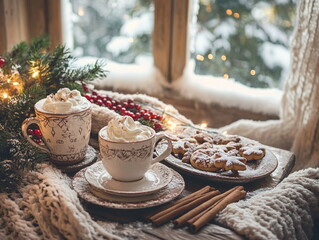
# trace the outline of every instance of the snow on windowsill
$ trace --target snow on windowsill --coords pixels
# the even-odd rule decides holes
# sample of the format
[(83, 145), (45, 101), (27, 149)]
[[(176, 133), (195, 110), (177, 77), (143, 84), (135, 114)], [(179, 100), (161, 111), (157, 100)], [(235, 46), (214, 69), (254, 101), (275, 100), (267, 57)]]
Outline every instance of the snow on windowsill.
[(182, 96), (192, 99), (198, 99), (204, 103), (216, 103), (222, 106), (229, 107), (233, 107), (253, 112), (279, 116), (279, 111), (283, 92), (278, 89), (274, 89), (250, 88), (232, 79), (227, 79), (220, 77), (215, 77), (208, 75), (195, 75), (192, 67), (186, 67), (184, 74), (174, 85), (174, 89), (178, 90)]
[[(121, 64), (113, 62), (107, 62), (106, 68), (109, 72), (106, 78), (95, 80), (94, 84), (98, 89), (111, 88), (116, 91), (125, 90), (132, 92), (139, 92), (151, 95), (161, 96), (164, 91), (164, 87), (170, 87), (180, 94), (184, 98), (196, 100), (209, 104), (215, 103), (221, 106), (237, 108), (257, 113), (273, 115), (278, 116), (282, 95), (282, 91), (278, 89), (266, 89), (250, 88), (232, 80), (234, 79), (226, 79), (218, 77), (214, 77), (207, 75), (195, 75), (189, 66), (183, 76), (178, 80), (172, 84), (168, 85), (159, 71), (151, 64), (142, 65), (126, 64)], [(83, 57), (75, 64), (80, 65), (89, 64), (95, 62), (97, 58)]]

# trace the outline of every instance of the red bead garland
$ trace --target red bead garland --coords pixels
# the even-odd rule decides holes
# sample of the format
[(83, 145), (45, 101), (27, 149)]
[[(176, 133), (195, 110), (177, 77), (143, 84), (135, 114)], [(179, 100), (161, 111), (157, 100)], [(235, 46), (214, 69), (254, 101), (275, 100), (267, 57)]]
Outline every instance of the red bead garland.
[[(115, 100), (108, 96), (101, 95), (96, 91), (92, 91), (92, 94), (87, 93), (83, 96), (92, 103), (100, 106), (109, 108), (109, 109), (114, 111), (123, 116), (128, 116), (132, 117), (135, 121), (139, 121), (144, 124), (145, 123), (149, 126), (153, 128), (154, 130), (159, 131), (163, 130), (163, 126), (161, 122), (163, 119), (163, 117), (149, 110), (141, 109), (141, 105), (137, 104), (131, 99), (121, 102)], [(85, 85), (84, 85), (84, 90), (89, 88)]]
[(5, 62), (5, 61), (0, 55), (0, 68), (2, 68), (4, 66)]

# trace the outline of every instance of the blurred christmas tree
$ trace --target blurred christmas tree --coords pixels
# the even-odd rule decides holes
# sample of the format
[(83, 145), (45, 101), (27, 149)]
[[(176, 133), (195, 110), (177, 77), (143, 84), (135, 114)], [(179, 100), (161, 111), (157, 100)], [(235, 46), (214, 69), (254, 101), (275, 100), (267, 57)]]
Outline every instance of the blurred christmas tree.
[[(200, 74), (206, 74), (228, 78), (232, 78), (248, 86), (265, 88), (270, 87), (279, 87), (284, 80), (289, 67), (289, 37), (293, 29), (293, 23), (296, 7), (295, 0), (274, 0), (270, 1), (260, 0), (235, 1), (229, 0), (198, 0), (193, 2), (199, 9), (197, 17), (197, 23), (191, 27), (193, 42), (191, 46), (191, 58), (196, 59), (195, 73)], [(102, 0), (91, 1), (87, 0), (71, 0), (73, 12), (74, 55), (79, 56), (92, 56), (105, 58), (122, 63), (136, 63), (140, 57), (151, 56), (151, 36), (153, 28), (153, 0), (112, 0), (108, 1)]]
[(281, 83), (284, 79), (289, 66), (289, 37), (293, 30), (293, 20), (295, 16), (296, 6), (295, 1), (291, 0), (260, 1), (260, 0), (239, 1), (223, 0), (200, 0), (196, 32), (192, 55), (196, 60), (196, 67), (195, 72), (201, 74), (211, 74), (215, 76), (222, 76), (225, 78), (232, 78), (248, 86), (265, 88), (270, 87), (280, 87)]
[(134, 63), (137, 57), (142, 55), (151, 56), (151, 35), (153, 27), (153, 5), (151, 0), (144, 0), (128, 1), (126, 0), (114, 1), (97, 0), (99, 1), (79, 0), (71, 0), (73, 11), (73, 28), (74, 54), (77, 56), (90, 56), (107, 58), (107, 59), (123, 63)]

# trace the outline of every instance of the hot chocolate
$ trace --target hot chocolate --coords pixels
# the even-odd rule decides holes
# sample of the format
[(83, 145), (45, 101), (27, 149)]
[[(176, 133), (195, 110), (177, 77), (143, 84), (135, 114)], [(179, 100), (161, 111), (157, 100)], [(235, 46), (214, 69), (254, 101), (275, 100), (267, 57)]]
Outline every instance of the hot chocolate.
[(111, 141), (118, 142), (133, 142), (145, 140), (151, 138), (154, 133), (151, 128), (145, 126), (138, 122), (133, 120), (134, 119), (128, 116), (124, 116), (126, 117), (118, 117), (111, 120), (108, 124), (104, 131), (100, 132), (102, 137)]
[(49, 113), (58, 114), (67, 114), (81, 111), (86, 109), (90, 107), (91, 103), (84, 97), (82, 97), (80, 92), (77, 90), (71, 90), (67, 88), (62, 88), (55, 94), (51, 94), (44, 99), (41, 100), (37, 103), (36, 108), (40, 110), (42, 110)]

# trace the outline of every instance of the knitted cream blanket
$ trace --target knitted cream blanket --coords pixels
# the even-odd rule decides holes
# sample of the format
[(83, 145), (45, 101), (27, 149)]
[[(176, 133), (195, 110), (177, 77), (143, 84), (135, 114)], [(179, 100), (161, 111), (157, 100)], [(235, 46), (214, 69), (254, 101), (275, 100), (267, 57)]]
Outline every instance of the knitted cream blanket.
[[(113, 235), (109, 233), (93, 220), (83, 208), (77, 195), (70, 187), (70, 179), (59, 170), (47, 164), (41, 164), (37, 172), (30, 173), (24, 180), (19, 193), (11, 194), (0, 194), (0, 239), (26, 239), (30, 240), (37, 239), (119, 239)], [(310, 239), (312, 235), (313, 219), (319, 216), (319, 169), (307, 169), (292, 174), (288, 177), (274, 189), (257, 194), (249, 199), (230, 205), (218, 215), (217, 221), (221, 224), (230, 228), (249, 239)]]
[(66, 175), (61, 173), (61, 171), (47, 164), (43, 164), (39, 166), (38, 172), (30, 172), (23, 180), (23, 185), (20, 189), (19, 193), (10, 194), (0, 193), (0, 240), (13, 239), (17, 240), (24, 239), (28, 240), (43, 239), (72, 239), (76, 240), (87, 239), (120, 239), (109, 233), (91, 219), (90, 215), (84, 210), (75, 191), (71, 189), (70, 180)]
[(313, 232), (313, 219), (319, 218), (319, 168), (315, 169), (311, 168), (296, 172), (290, 175), (273, 189), (256, 195), (247, 200), (244, 200), (237, 203), (231, 204), (218, 215), (217, 221), (221, 224), (230, 228), (249, 239), (258, 239), (262, 240), (277, 239), (296, 239), (300, 240), (305, 239), (311, 239)]

